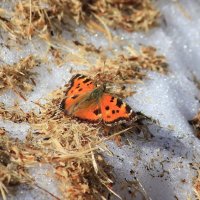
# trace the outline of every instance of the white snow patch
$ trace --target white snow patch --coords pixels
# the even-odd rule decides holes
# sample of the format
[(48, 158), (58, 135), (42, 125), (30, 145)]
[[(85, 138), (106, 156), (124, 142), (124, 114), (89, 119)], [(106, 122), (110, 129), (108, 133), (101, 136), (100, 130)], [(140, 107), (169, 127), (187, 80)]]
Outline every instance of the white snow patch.
[[(41, 165), (33, 167), (35, 168), (30, 168), (29, 171), (30, 175), (33, 175), (35, 179), (35, 184), (38, 186), (33, 185), (32, 187), (23, 185), (18, 186), (18, 190), (13, 195), (9, 195), (9, 199), (21, 200), (34, 199), (46, 199), (53, 200), (55, 199), (54, 196), (61, 198), (61, 196), (59, 193), (55, 179), (53, 177), (53, 167), (49, 165), (43, 164)], [(51, 194), (47, 193), (50, 192)]]
[(19, 138), (18, 139), (23, 141), (26, 137), (28, 129), (29, 131), (30, 126), (29, 124), (24, 122), (19, 124), (9, 121), (1, 121), (0, 119), (0, 127), (5, 128), (6, 131), (10, 133), (11, 137), (15, 138)]

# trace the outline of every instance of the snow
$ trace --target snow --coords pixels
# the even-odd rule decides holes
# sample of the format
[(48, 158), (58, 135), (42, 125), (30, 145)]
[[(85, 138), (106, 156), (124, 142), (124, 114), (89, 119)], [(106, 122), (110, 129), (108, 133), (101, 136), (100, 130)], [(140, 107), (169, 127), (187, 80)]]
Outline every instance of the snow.
[[(59, 193), (56, 186), (56, 181), (52, 179), (53, 173), (53, 167), (49, 165), (45, 164), (41, 164), (41, 165), (36, 166), (33, 168), (29, 169), (30, 176), (31, 175), (35, 177), (35, 185), (39, 186), (38, 187), (34, 186), (32, 187), (24, 185), (18, 186), (18, 190), (14, 198), (15, 200), (30, 199), (53, 199), (52, 194), (53, 195), (56, 195), (54, 196), (60, 197)], [(50, 195), (45, 192), (45, 190), (50, 192), (52, 195)], [(9, 199), (13, 199), (12, 195), (7, 198)]]
[[(126, 45), (131, 45), (137, 48), (140, 44), (147, 45), (151, 45), (157, 48), (160, 53), (165, 55), (169, 64), (170, 72), (167, 76), (151, 72), (143, 84), (138, 84), (134, 89), (138, 92), (133, 97), (129, 97), (127, 101), (136, 111), (140, 111), (146, 115), (156, 120), (159, 124), (148, 125), (154, 137), (149, 140), (140, 139), (134, 135), (125, 135), (132, 144), (119, 147), (111, 140), (107, 143), (114, 155), (113, 157), (107, 157), (108, 162), (113, 166), (118, 182), (124, 182), (127, 180), (139, 180), (149, 197), (154, 200), (168, 200), (194, 198), (192, 190), (192, 182), (195, 172), (190, 166), (191, 162), (199, 162), (200, 146), (199, 140), (195, 137), (192, 129), (188, 122), (196, 113), (199, 107), (199, 102), (196, 98), (200, 96), (198, 90), (192, 81), (193, 75), (200, 79), (200, 59), (199, 55), (200, 49), (200, 20), (199, 15), (200, 3), (194, 0), (188, 1), (186, 0), (180, 1), (190, 17), (186, 17), (174, 1), (166, 1), (162, 0), (156, 3), (162, 12), (162, 26), (153, 29), (147, 33), (127, 33), (119, 30), (113, 33), (117, 35), (121, 40), (121, 47), (116, 48), (126, 48)], [(55, 68), (54, 64), (50, 63), (40, 67), (36, 70), (39, 74), (37, 81), (37, 85), (33, 92), (28, 96), (28, 102), (24, 103), (19, 100), (24, 110), (34, 107), (33, 101), (40, 99), (55, 89), (61, 87), (70, 79), (69, 68), (78, 67), (68, 63), (59, 68)], [(4, 46), (0, 50), (1, 61), (8, 63), (12, 63), (31, 53), (36, 55), (45, 54), (45, 49), (47, 48), (43, 42), (34, 40), (20, 51), (11, 51)], [(56, 183), (45, 175), (47, 171), (51, 171), (50, 166), (39, 166), (31, 171), (37, 182), (53, 193), (57, 195)], [(6, 128), (13, 137), (17, 137), (22, 140), (25, 138), (29, 125), (24, 123), (19, 125), (11, 122), (5, 122), (1, 121), (0, 126)], [(42, 193), (37, 189), (29, 189), (21, 187), (17, 193), (15, 199), (51, 199), (52, 197)], [(108, 46), (107, 40), (99, 33), (93, 35), (88, 33), (82, 26), (75, 31), (82, 33), (86, 36), (87, 43), (91, 42), (96, 46)], [(0, 101), (10, 106), (17, 98), (12, 92), (8, 92), (0, 97)], [(116, 192), (127, 199), (132, 199), (130, 192), (116, 184)], [(137, 194), (137, 199), (141, 199), (141, 195)], [(66, 33), (66, 37), (71, 37)], [(51, 73), (47, 70), (51, 68)]]

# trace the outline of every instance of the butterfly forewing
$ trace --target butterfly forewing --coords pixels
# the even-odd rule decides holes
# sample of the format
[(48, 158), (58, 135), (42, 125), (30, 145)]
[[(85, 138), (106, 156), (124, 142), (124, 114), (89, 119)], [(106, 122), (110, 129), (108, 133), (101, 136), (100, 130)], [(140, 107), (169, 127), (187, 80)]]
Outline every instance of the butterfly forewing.
[(62, 103), (62, 107), (65, 111), (65, 113), (69, 113), (70, 115), (73, 111), (73, 108), (77, 105), (84, 96), (88, 94), (86, 93), (93, 91), (93, 90), (96, 86), (92, 81), (92, 80), (87, 77), (83, 75), (78, 74), (74, 76), (73, 76), (71, 80), (69, 81), (69, 85), (67, 90), (66, 93), (66, 97)]
[(69, 82), (69, 86), (66, 92), (66, 96), (70, 96), (83, 94), (84, 93), (88, 91), (92, 91), (96, 86), (91, 79), (83, 75), (78, 74), (74, 76), (73, 76), (71, 80)]

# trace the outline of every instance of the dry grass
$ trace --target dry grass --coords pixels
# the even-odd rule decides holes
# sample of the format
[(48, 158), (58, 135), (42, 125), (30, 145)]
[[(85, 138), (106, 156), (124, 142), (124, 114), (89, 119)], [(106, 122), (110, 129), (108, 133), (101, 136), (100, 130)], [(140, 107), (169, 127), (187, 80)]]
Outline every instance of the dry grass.
[(25, 99), (23, 93), (31, 91), (35, 85), (34, 77), (36, 76), (36, 72), (35, 74), (32, 70), (40, 63), (34, 57), (30, 55), (22, 59), (18, 62), (11, 65), (9, 65), (7, 64), (0, 67), (0, 92), (2, 93), (7, 91), (10, 90), (14, 91), (15, 93)]
[[(35, 105), (39, 106), (40, 112), (31, 111), (26, 114), (18, 105), (8, 108), (6, 108), (2, 103), (0, 108), (1, 120), (8, 120), (17, 123), (27, 122), (31, 127), (23, 143), (8, 137), (2, 128), (2, 141), (0, 145), (4, 159), (0, 159), (2, 163), (10, 162), (5, 159), (8, 154), (8, 158), (20, 166), (20, 172), (14, 168), (9, 172), (10, 165), (6, 164), (3, 167), (4, 177), (16, 175), (17, 184), (25, 183), (33, 187), (38, 187), (33, 178), (29, 177), (28, 172), (29, 167), (42, 163), (50, 164), (54, 169), (54, 177), (57, 181), (61, 195), (56, 199), (106, 199), (109, 193), (116, 195), (112, 189), (112, 186), (115, 180), (112, 175), (112, 169), (106, 162), (102, 154), (108, 152), (105, 141), (114, 137), (126, 131), (125, 129), (110, 136), (102, 135), (102, 126), (97, 126), (95, 127), (85, 123), (80, 123), (68, 117), (64, 116), (63, 112), (59, 108), (61, 100), (64, 98), (64, 88), (55, 91), (46, 98), (47, 103), (42, 105), (38, 101)], [(5, 200), (5, 194), (9, 192), (9, 184), (2, 179), (2, 195)], [(45, 191), (51, 195), (50, 191)]]
[(28, 155), (29, 147), (22, 144), (18, 141), (9, 137), (4, 129), (1, 128), (0, 131), (0, 192), (3, 199), (6, 199), (6, 195), (9, 191), (8, 192), (8, 187), (10, 187), (21, 184), (22, 183), (32, 184), (33, 180), (28, 174), (26, 169), (25, 166), (24, 161), (26, 161), (26, 165), (30, 165), (34, 163), (34, 156), (32, 155)]
[[(28, 121), (36, 121), (31, 124), (33, 132), (28, 137), (35, 146), (39, 145), (42, 148), (49, 149), (47, 157), (48, 162), (54, 165), (56, 177), (59, 182), (59, 187), (62, 192), (64, 199), (85, 199), (92, 198), (93, 200), (95, 193), (100, 196), (99, 189), (106, 187), (100, 182), (105, 181), (106, 186), (109, 182), (109, 180), (103, 169), (101, 169), (101, 162), (104, 162), (103, 158), (98, 154), (97, 150), (100, 146), (99, 141), (101, 141), (99, 134), (99, 129), (85, 124), (81, 124), (69, 118), (64, 117), (63, 113), (58, 109), (63, 95), (62, 91), (58, 90), (53, 93), (48, 102), (41, 110), (41, 114), (37, 116), (37, 122), (35, 118)], [(90, 177), (93, 177), (94, 181), (91, 183)]]
[(198, 175), (195, 181), (194, 180), (194, 185), (193, 186), (196, 197), (197, 200), (200, 200), (200, 172), (198, 169)]
[[(15, 146), (17, 152), (19, 152), (15, 158), (19, 157), (19, 166), (23, 165), (20, 172), (25, 175), (23, 176), (14, 169), (11, 171), (17, 175), (18, 184), (25, 183), (33, 186), (37, 186), (33, 179), (28, 176), (27, 169), (31, 166), (36, 165), (39, 163), (46, 163), (52, 165), (54, 169), (54, 177), (58, 182), (58, 187), (61, 192), (61, 196), (55, 198), (60, 199), (106, 199), (109, 193), (113, 193), (112, 186), (115, 180), (112, 175), (112, 169), (105, 161), (102, 152), (108, 152), (105, 144), (105, 140), (110, 139), (116, 135), (109, 136), (103, 135), (101, 127), (95, 127), (84, 123), (80, 123), (68, 117), (64, 117), (63, 112), (59, 109), (60, 103), (64, 97), (64, 88), (55, 91), (46, 98), (46, 104), (40, 104), (40, 102), (34, 102), (41, 112), (32, 111), (25, 113), (17, 104), (8, 108), (4, 104), (0, 104), (0, 111), (1, 119), (16, 122), (14, 123), (28, 122), (31, 128), (28, 133), (24, 142), (17, 142), (13, 139), (9, 139), (11, 145), (7, 147), (9, 149), (3, 152), (10, 152), (10, 148)], [(109, 86), (120, 85), (119, 89), (115, 90), (115, 94), (122, 96), (128, 96), (132, 94), (132, 90), (128, 90), (122, 87), (129, 83), (131, 84), (143, 80), (148, 70), (156, 71), (164, 74), (168, 71), (167, 66), (164, 56), (157, 55), (155, 47), (142, 47), (139, 52), (130, 48), (126, 55), (115, 55), (107, 58), (101, 49), (97, 49), (91, 45), (81, 45), (76, 42), (79, 47), (76, 53), (65, 56), (59, 56), (54, 48), (52, 52), (58, 60), (55, 62), (73, 62), (79, 64), (87, 63), (88, 69), (80, 72), (96, 78), (99, 83), (106, 82)], [(9, 191), (9, 186), (6, 182), (2, 180), (2, 195), (5, 200), (5, 193)], [(11, 173), (7, 166), (3, 166), (4, 175)], [(30, 73), (26, 76), (21, 76), (25, 81), (30, 80)], [(95, 64), (92, 62), (91, 57), (96, 58)], [(121, 140), (117, 137), (116, 142)], [(21, 74), (18, 70), (16, 74)], [(21, 91), (24, 87), (19, 87)], [(13, 159), (13, 155), (9, 155)], [(3, 145), (4, 150), (5, 142)]]
[(91, 29), (105, 32), (109, 31), (108, 27), (119, 28), (129, 31), (135, 31), (142, 30), (146, 31), (150, 28), (156, 25), (159, 15), (158, 11), (150, 0), (100, 0), (94, 1), (72, 0), (29, 0), (31, 1), (23, 0), (16, 2), (11, 12), (10, 10), (0, 9), (0, 26), (5, 30), (9, 32), (11, 38), (17, 41), (20, 39), (31, 39), (31, 37), (36, 36), (44, 37), (45, 34), (49, 36), (57, 34), (62, 31), (61, 25), (68, 29), (73, 28), (71, 21), (74, 21), (78, 24), (82, 23), (86, 25)]
[[(7, 108), (7, 110), (3, 104), (1, 106), (1, 118), (5, 120), (10, 120), (18, 123), (25, 122), (29, 122), (31, 128), (24, 142), (19, 142), (8, 137), (2, 132), (3, 137), (1, 137), (2, 142), (1, 143), (2, 154), (5, 158), (8, 152), (8, 158), (22, 167), (20, 167), (20, 172), (13, 168), (10, 172), (8, 165), (2, 166), (3, 177), (12, 176), (12, 172), (17, 177), (18, 183), (25, 183), (33, 186), (35, 185), (34, 180), (29, 177), (27, 173), (28, 168), (39, 163), (47, 163), (53, 166), (55, 171), (54, 178), (56, 178), (58, 182), (58, 186), (61, 192), (61, 197), (55, 197), (59, 199), (91, 199), (106, 198), (108, 193), (112, 192), (112, 188), (113, 180), (111, 168), (107, 164), (101, 154), (101, 152), (106, 150), (105, 142), (106, 138), (102, 137), (100, 127), (94, 127), (84, 123), (80, 123), (70, 118), (63, 115), (62, 111), (58, 109), (60, 102), (64, 95), (62, 90), (57, 90), (52, 93), (45, 105), (36, 104), (40, 106), (40, 113), (35, 113), (33, 110), (28, 113), (24, 113), (18, 106)], [(6, 179), (2, 179), (1, 189), (3, 198), (5, 199), (5, 194), (8, 190)], [(1, 163), (7, 163), (6, 159), (1, 159)]]
[[(168, 70), (166, 61), (164, 56), (158, 55), (155, 48), (151, 47), (143, 47), (138, 51), (132, 48), (128, 48), (128, 52), (116, 54), (111, 52), (112, 55), (108, 57), (106, 52), (102, 49), (96, 49), (92, 44), (81, 44), (78, 40), (71, 44), (63, 40), (63, 38), (55, 37), (52, 41), (51, 36), (59, 36), (63, 28), (73, 32), (74, 28), (73, 22), (85, 24), (89, 29), (101, 31), (111, 38), (110, 27), (123, 29), (127, 31), (136, 31), (141, 30), (146, 31), (155, 25), (160, 14), (149, 0), (138, 1), (122, 0), (108, 0), (104, 1), (100, 0), (87, 2), (80, 0), (29, 0), (31, 1), (23, 0), (16, 2), (15, 6), (10, 10), (0, 9), (0, 26), (8, 33), (10, 38), (18, 42), (37, 36), (46, 41), (49, 45), (49, 50), (55, 59), (55, 62), (60, 66), (64, 63), (71, 62), (88, 66), (87, 70), (81, 71), (84, 74), (89, 75), (100, 83), (106, 82), (110, 88), (115, 84), (120, 87), (115, 88), (115, 93), (124, 97), (130, 96), (133, 92), (124, 85), (136, 83), (144, 79), (148, 70), (165, 74)], [(102, 135), (102, 127), (95, 127), (84, 123), (80, 123), (68, 117), (64, 117), (63, 112), (59, 109), (60, 103), (64, 97), (64, 89), (59, 89), (46, 98), (47, 103), (41, 105), (39, 101), (34, 103), (38, 106), (40, 112), (31, 111), (27, 113), (22, 110), (17, 104), (8, 108), (4, 104), (0, 104), (0, 115), (2, 120), (6, 120), (18, 123), (27, 122), (31, 127), (26, 137), (26, 141), (20, 142), (11, 138), (6, 134), (5, 130), (1, 129), (0, 148), (0, 179), (0, 189), (3, 199), (5, 199), (11, 185), (25, 183), (31, 186), (36, 186), (35, 181), (28, 175), (28, 168), (39, 163), (47, 163), (54, 167), (54, 178), (58, 181), (58, 185), (61, 195), (56, 199), (106, 199), (109, 193), (114, 193), (112, 186), (115, 180), (112, 175), (112, 170), (103, 157), (101, 152), (109, 152), (106, 147), (105, 141), (115, 136), (115, 134), (111, 136)], [(0, 67), (0, 90), (4, 92), (11, 89), (25, 100), (24, 93), (32, 90), (35, 84), (34, 80), (35, 74), (32, 70), (39, 63), (34, 57), (29, 56), (12, 65), (7, 65)], [(67, 48), (76, 50), (75, 54), (66, 53)], [(118, 131), (116, 135), (121, 134)]]
[(71, 62), (78, 65), (86, 65), (89, 67), (84, 70), (72, 70), (73, 73), (79, 73), (84, 74), (93, 78), (99, 84), (106, 83), (109, 89), (116, 91), (115, 93), (122, 97), (131, 96), (134, 92), (132, 88), (128, 87), (127, 83), (131, 85), (142, 82), (146, 77), (148, 71), (154, 71), (163, 74), (167, 74), (168, 70), (168, 65), (164, 56), (157, 54), (156, 49), (150, 46), (148, 47), (143, 47), (138, 51), (132, 48), (129, 48), (129, 53), (125, 52), (119, 54), (113, 53), (112, 56), (106, 56), (105, 52), (101, 51), (97, 49), (93, 49), (86, 50), (84, 45), (82, 46), (79, 45), (79, 49), (75, 55), (75, 53), (66, 55), (65, 58), (65, 62)]
[[(199, 163), (195, 163), (193, 167), (193, 170), (194, 168), (197, 172), (197, 177), (194, 179), (193, 184), (193, 189), (195, 193), (195, 196), (197, 200), (200, 200), (200, 172), (199, 168), (200, 170), (200, 165)], [(193, 124), (193, 126), (195, 133), (196, 136), (199, 140), (200, 138), (200, 112), (198, 112), (195, 117), (191, 120), (189, 122), (192, 126)]]
[(191, 199), (200, 200), (200, 164), (199, 162), (195, 162), (190, 164), (192, 168), (196, 171), (196, 175), (193, 179), (193, 186), (194, 196), (193, 198), (189, 198)]
[(195, 117), (191, 120), (188, 122), (192, 125), (193, 125), (195, 131), (195, 135), (200, 139), (200, 112), (198, 112)]

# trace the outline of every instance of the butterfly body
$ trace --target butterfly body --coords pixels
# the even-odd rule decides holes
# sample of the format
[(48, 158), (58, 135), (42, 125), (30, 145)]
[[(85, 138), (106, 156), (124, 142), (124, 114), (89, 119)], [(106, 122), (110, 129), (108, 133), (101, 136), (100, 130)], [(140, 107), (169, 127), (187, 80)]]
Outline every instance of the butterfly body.
[(68, 88), (66, 92), (66, 97), (61, 104), (61, 108), (64, 109), (65, 114), (70, 115), (81, 120), (93, 123), (97, 123), (102, 122), (107, 125), (113, 125), (119, 123), (123, 121), (127, 121), (131, 120), (134, 116), (134, 114), (130, 106), (125, 103), (120, 99), (113, 96), (105, 92), (106, 88), (104, 85), (97, 87), (90, 78), (83, 75), (77, 74), (70, 80)]

